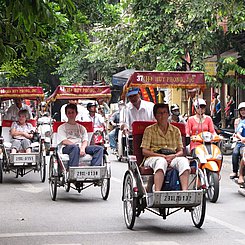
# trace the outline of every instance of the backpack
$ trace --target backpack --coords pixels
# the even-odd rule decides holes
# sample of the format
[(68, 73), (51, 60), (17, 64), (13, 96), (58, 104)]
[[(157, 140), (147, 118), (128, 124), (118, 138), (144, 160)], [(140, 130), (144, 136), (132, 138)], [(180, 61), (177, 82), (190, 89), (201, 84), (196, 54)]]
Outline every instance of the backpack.
[(162, 187), (162, 191), (174, 191), (181, 190), (180, 182), (179, 177), (179, 171), (177, 169), (173, 168), (168, 168), (170, 169), (167, 169), (164, 179), (164, 182)]

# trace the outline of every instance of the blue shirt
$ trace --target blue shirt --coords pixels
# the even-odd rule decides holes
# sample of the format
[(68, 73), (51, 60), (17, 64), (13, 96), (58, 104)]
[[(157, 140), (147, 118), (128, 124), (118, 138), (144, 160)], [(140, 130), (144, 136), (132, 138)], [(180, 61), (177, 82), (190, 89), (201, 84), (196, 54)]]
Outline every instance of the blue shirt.
[(244, 119), (240, 121), (237, 127), (237, 132), (239, 132), (243, 138), (244, 136), (245, 138), (245, 119)]

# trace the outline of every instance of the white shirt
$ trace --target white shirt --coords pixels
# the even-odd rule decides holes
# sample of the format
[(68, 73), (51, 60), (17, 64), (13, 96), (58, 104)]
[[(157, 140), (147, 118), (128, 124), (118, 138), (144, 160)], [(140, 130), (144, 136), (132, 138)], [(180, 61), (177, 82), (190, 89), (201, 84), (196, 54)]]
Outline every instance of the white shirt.
[(125, 122), (128, 126), (130, 131), (132, 129), (131, 126), (134, 121), (155, 121), (155, 116), (154, 118), (153, 111), (154, 103), (148, 101), (142, 100), (141, 99), (140, 107), (138, 110), (131, 102), (127, 103), (125, 110)]
[(103, 116), (98, 113), (95, 113), (95, 115), (96, 116), (92, 117), (88, 114), (84, 116), (83, 115), (82, 121), (87, 122), (93, 122), (93, 126), (94, 128), (103, 127), (105, 126), (105, 121)]
[[(76, 117), (76, 121), (82, 121), (82, 116), (83, 118), (84, 114), (88, 114), (87, 108), (86, 110), (82, 105), (78, 104), (77, 103), (77, 107), (78, 113)], [(62, 106), (60, 110), (61, 116), (61, 121), (66, 122), (68, 121), (68, 117), (67, 119), (65, 112), (65, 108), (67, 104), (66, 104), (62, 105)]]
[(63, 140), (67, 139), (71, 141), (75, 144), (78, 144), (83, 142), (84, 141), (88, 141), (88, 136), (87, 131), (85, 127), (77, 123), (75, 124), (64, 123), (58, 127), (57, 136), (57, 143), (60, 144)]
[(28, 110), (29, 114), (29, 117), (26, 119), (33, 119), (32, 111), (30, 107), (29, 106), (22, 103), (22, 107), (20, 109), (15, 105), (17, 104), (12, 104), (7, 110), (6, 114), (4, 115), (3, 119), (6, 120), (18, 121), (19, 115), (18, 117), (18, 112), (21, 110)]
[[(11, 127), (10, 131), (12, 129), (18, 130), (17, 131), (29, 133), (32, 131), (35, 131), (35, 129), (32, 125), (31, 123), (26, 123), (23, 125), (21, 125), (17, 122), (13, 122), (11, 126)], [(14, 136), (15, 139), (26, 139), (26, 137), (19, 135), (18, 136)]]

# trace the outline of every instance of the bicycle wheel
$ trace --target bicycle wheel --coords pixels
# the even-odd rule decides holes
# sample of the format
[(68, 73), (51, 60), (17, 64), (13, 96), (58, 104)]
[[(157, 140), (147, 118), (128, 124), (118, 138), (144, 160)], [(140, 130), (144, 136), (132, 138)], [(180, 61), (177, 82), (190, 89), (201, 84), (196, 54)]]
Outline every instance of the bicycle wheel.
[(101, 193), (103, 200), (107, 200), (108, 196), (109, 196), (110, 186), (110, 178), (104, 178), (103, 180), (102, 178), (101, 189)]
[(4, 182), (3, 181), (3, 161), (4, 160), (0, 159), (0, 183)]
[(40, 156), (40, 163), (39, 161), (40, 167), (40, 176), (41, 182), (43, 182), (44, 184), (46, 177), (46, 159), (44, 155), (42, 153)]
[(49, 187), (51, 198), (54, 202), (56, 200), (57, 194), (58, 177), (55, 173), (55, 168), (54, 164), (56, 160), (55, 158), (56, 157), (52, 155), (50, 159), (49, 170)]
[(198, 206), (192, 208), (191, 213), (192, 220), (195, 226), (195, 227), (199, 228), (203, 225), (205, 217), (206, 209), (206, 198), (205, 194), (203, 194), (203, 198), (201, 204)]
[(210, 201), (210, 202), (215, 203), (217, 201), (219, 194), (219, 177), (217, 172), (207, 171), (207, 177), (209, 186), (207, 190), (207, 196)]
[(123, 203), (124, 217), (125, 223), (128, 229), (132, 229), (134, 225), (136, 216), (136, 197), (134, 197), (133, 188), (133, 180), (131, 175), (129, 174), (131, 173), (126, 173), (125, 178), (124, 176), (123, 193)]

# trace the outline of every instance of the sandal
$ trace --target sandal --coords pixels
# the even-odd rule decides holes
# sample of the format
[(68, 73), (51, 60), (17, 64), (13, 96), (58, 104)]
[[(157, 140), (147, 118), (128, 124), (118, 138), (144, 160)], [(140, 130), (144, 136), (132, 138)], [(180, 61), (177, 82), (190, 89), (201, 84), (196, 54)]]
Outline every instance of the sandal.
[(230, 174), (230, 179), (238, 178), (238, 174), (234, 172)]
[(239, 178), (237, 183), (240, 185), (243, 185), (244, 183), (244, 181), (243, 176), (241, 179)]

